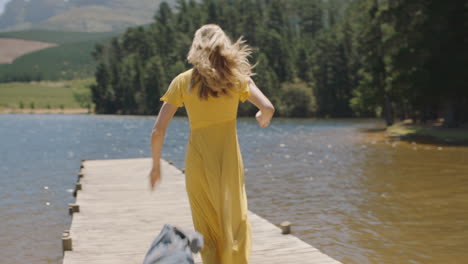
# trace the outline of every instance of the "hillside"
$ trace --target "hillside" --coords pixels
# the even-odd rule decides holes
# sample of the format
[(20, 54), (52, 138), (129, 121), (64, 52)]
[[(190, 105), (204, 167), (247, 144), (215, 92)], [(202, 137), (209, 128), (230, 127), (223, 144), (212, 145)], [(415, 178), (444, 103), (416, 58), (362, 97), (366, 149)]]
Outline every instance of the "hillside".
[[(11, 0), (5, 7), (5, 11), (0, 17), (0, 31), (14, 31), (32, 29), (30, 28), (68, 31), (99, 32), (122, 30), (129, 26), (145, 24), (152, 22), (153, 16), (159, 5), (163, 0), (139, 0), (135, 1), (115, 0), (76, 0), (72, 1), (54, 0), (36, 0), (32, 1), (18, 0)], [(169, 5), (174, 5), (175, 0), (168, 0)]]
[[(52, 43), (59, 45), (26, 54), (15, 58), (11, 64), (0, 64), (0, 82), (43, 80), (57, 80), (81, 78), (85, 78), (93, 75), (95, 67), (95, 62), (92, 57), (92, 53), (96, 44), (104, 42), (112, 37), (122, 34), (118, 32), (95, 33), (77, 32), (66, 32), (44, 31), (28, 30), (30, 31), (0, 33), (0, 43), (7, 41), (11, 41), (31, 43)], [(10, 47), (10, 49), (2, 49), (1, 53), (10, 54), (18, 47)]]
[(6, 38), (0, 38), (0, 47), (2, 47), (0, 50), (0, 64), (7, 64), (11, 63), (18, 57), (31, 52), (43, 49), (54, 46), (56, 46), (56, 44), (44, 42), (27, 40), (20, 39)]
[(112, 32), (70, 32), (64, 31), (42, 30), (26, 30), (22, 31), (0, 32), (0, 38), (9, 38), (38, 41), (60, 44), (73, 43), (86, 41), (93, 40), (97, 40), (118, 35), (120, 33)]

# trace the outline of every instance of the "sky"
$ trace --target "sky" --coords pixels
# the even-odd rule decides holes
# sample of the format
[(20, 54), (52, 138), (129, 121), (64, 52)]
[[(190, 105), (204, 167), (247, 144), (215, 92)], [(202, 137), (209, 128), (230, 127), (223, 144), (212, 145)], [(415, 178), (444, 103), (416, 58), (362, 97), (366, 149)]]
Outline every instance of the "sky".
[(2, 14), (4, 9), (5, 4), (10, 1), (8, 0), (0, 0), (0, 14)]

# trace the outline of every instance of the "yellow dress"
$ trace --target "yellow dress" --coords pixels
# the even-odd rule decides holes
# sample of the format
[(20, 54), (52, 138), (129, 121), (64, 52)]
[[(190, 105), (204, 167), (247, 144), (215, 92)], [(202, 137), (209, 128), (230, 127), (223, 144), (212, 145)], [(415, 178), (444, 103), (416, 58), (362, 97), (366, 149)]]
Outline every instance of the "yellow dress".
[(230, 92), (231, 96), (210, 97), (206, 100), (200, 100), (197, 94), (198, 85), (189, 93), (189, 87), (192, 69), (180, 74), (172, 80), (167, 91), (160, 99), (172, 105), (180, 107), (185, 105), (190, 125), (190, 132), (185, 159), (185, 174), (186, 186), (191, 208), (194, 228), (204, 236), (205, 245), (201, 252), (202, 259), (204, 264), (244, 264), (248, 263), (251, 247), (251, 227), (248, 217), (247, 200), (244, 181), (244, 167), (237, 136), (236, 119), (239, 101), (244, 102), (250, 94), (247, 82), (243, 83), (237, 92)]

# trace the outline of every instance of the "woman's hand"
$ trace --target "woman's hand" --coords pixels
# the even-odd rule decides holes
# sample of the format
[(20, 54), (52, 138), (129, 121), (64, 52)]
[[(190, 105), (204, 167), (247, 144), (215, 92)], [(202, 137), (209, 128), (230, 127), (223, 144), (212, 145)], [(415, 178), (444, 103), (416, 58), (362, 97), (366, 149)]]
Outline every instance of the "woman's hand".
[(256, 113), (256, 119), (260, 127), (264, 128), (268, 126), (270, 123), (272, 117), (274, 113), (270, 112), (265, 113), (260, 110)]
[(154, 190), (155, 185), (158, 183), (159, 183), (161, 176), (160, 166), (159, 161), (157, 164), (153, 164), (153, 167), (150, 172), (149, 176), (150, 180), (150, 184), (151, 190)]

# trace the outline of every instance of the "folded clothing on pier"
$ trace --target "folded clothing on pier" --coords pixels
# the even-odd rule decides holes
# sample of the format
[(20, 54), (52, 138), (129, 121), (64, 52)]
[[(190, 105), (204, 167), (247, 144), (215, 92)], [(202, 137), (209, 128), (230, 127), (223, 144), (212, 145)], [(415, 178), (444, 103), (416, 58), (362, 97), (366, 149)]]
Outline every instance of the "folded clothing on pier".
[(153, 242), (145, 257), (143, 264), (194, 264), (192, 253), (197, 253), (203, 246), (203, 236), (199, 233), (195, 231), (186, 231), (168, 224), (166, 224)]

